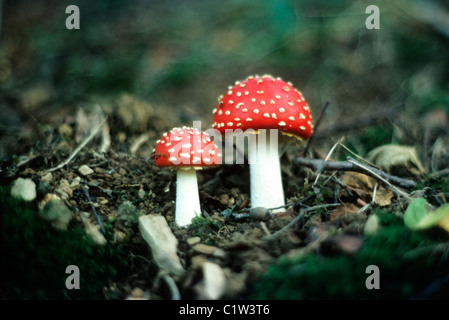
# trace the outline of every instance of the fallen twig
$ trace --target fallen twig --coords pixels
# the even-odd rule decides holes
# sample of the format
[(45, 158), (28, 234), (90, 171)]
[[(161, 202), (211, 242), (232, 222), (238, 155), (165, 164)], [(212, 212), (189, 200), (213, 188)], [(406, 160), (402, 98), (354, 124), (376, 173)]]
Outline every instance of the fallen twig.
[(97, 127), (92, 130), (92, 131), (81, 143), (69, 156), (68, 158), (57, 166), (46, 170), (48, 172), (52, 172), (58, 170), (62, 168), (71, 162), (73, 159), (97, 134), (106, 121), (106, 117)]
[(379, 179), (387, 184), (393, 184), (399, 187), (403, 188), (408, 189), (412, 188), (416, 186), (416, 182), (412, 180), (402, 178), (388, 174), (376, 168), (372, 167), (368, 165), (363, 165), (359, 163), (354, 159), (350, 158), (346, 161), (329, 161), (318, 159), (312, 159), (300, 157), (294, 158), (294, 163), (297, 165), (309, 167), (318, 172), (321, 172), (325, 170), (334, 170), (351, 171), (363, 173), (375, 178)]
[(327, 204), (319, 205), (303, 209), (301, 209), (299, 214), (291, 221), (281, 229), (272, 234), (271, 235), (262, 237), (263, 240), (268, 240), (273, 239), (278, 237), (284, 232), (294, 225), (295, 224), (301, 219), (303, 218), (305, 213), (319, 209), (331, 207), (335, 207), (341, 204), (338, 203), (336, 204)]
[(360, 129), (368, 126), (372, 126), (379, 123), (384, 122), (391, 118), (395, 118), (398, 114), (404, 107), (404, 103), (394, 107), (390, 107), (378, 110), (370, 113), (362, 114), (358, 116), (348, 119), (347, 120), (343, 119), (336, 124), (330, 127), (323, 127), (318, 131), (314, 134), (314, 138), (326, 138), (337, 135), (341, 133), (346, 132), (352, 130)]
[(101, 220), (101, 217), (99, 216), (91, 199), (89, 193), (86, 188), (84, 188), (81, 184), (80, 186), (81, 188), (89, 202), (89, 203), (91, 206), (93, 212), (101, 229), (102, 234), (105, 235), (105, 231), (104, 226)]
[(316, 132), (323, 117), (329, 105), (329, 102), (326, 102), (317, 121), (316, 122), (314, 128), (314, 132), (315, 132), (308, 140), (305, 148), (303, 152), (303, 156), (306, 156), (311, 145)]

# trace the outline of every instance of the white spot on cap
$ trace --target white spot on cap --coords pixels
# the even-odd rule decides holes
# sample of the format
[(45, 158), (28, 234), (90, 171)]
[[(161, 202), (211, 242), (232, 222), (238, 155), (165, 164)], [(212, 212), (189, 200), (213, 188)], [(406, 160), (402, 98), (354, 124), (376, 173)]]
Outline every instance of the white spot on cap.
[(241, 102), (237, 104), (235, 108), (238, 109), (241, 107), (239, 106), (245, 105), (243, 104), (245, 103)]
[(239, 97), (242, 95), (241, 92), (237, 92), (236, 95)]
[(258, 114), (259, 113), (259, 109), (255, 109), (254, 108), (253, 113)]
[(281, 100), (281, 96), (279, 95), (275, 95), (275, 98), (279, 100), (280, 98)]
[(287, 92), (291, 90), (290, 89), (288, 86), (285, 86), (284, 85), (283, 90)]
[(292, 116), (291, 115), (288, 119), (291, 121), (294, 121), (294, 117)]
[(230, 95), (233, 93), (232, 90), (228, 90), (227, 94)]
[(233, 127), (233, 122), (228, 122), (227, 125), (231, 127), (232, 125)]
[(300, 119), (306, 119), (305, 115), (302, 113), (300, 113), (299, 116)]
[(226, 115), (230, 115), (231, 113), (228, 109), (225, 113)]
[(245, 90), (244, 95), (249, 95), (249, 93), (250, 92), (246, 91)]
[(249, 118), (244, 119), (248, 122), (253, 121), (252, 119), (248, 117)]
[(218, 115), (222, 115), (223, 111), (222, 113), (222, 110), (219, 110), (218, 113)]
[(255, 98), (251, 98), (252, 103), (253, 102), (256, 102), (256, 99)]
[(215, 107), (212, 111), (213, 114), (215, 114), (217, 110)]
[(259, 94), (264, 94), (264, 91), (262, 90), (257, 90), (256, 93)]
[(264, 117), (267, 118), (271, 117), (270, 116), (269, 113), (264, 113)]
[(285, 109), (283, 108), (279, 108), (279, 112), (281, 113), (284, 113), (285, 111)]
[(260, 103), (261, 105), (265, 105), (265, 101), (263, 100), (261, 100)]
[(235, 102), (233, 100), (229, 100), (228, 103), (229, 104), (233, 104)]
[(233, 119), (236, 121), (240, 121), (240, 118), (237, 117)]
[(280, 126), (286, 126), (286, 123), (283, 121), (281, 121), (277, 124)]
[(276, 114), (274, 113), (272, 113), (271, 116), (273, 119), (277, 119)]
[(270, 104), (275, 104), (275, 101), (271, 99), (270, 102)]
[(245, 113), (247, 112), (247, 108), (243, 108), (241, 111)]
[(305, 131), (306, 130), (305, 126), (300, 126), (300, 128), (299, 126), (300, 130)]

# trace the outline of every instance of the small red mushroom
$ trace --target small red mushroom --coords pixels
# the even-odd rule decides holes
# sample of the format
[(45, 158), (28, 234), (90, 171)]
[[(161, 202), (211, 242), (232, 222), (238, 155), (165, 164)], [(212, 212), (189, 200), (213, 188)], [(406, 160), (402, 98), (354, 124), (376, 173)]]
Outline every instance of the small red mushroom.
[[(310, 109), (301, 92), (294, 88), (291, 83), (282, 80), (269, 75), (262, 76), (251, 76), (243, 81), (237, 81), (233, 87), (229, 87), (227, 92), (219, 98), (218, 106), (213, 110), (214, 117), (212, 127), (223, 133), (238, 129), (260, 133), (275, 129), (286, 135), (293, 136), (300, 140), (307, 139), (312, 135), (313, 130), (312, 117), (310, 113)], [(265, 137), (265, 148), (248, 148), (248, 154), (250, 170), (251, 196), (251, 207), (275, 208), (284, 206), (285, 204), (276, 135), (275, 147), (270, 149), (270, 137), (274, 139), (270, 133), (269, 137)]]
[(154, 163), (160, 167), (171, 167), (176, 169), (177, 175), (175, 220), (178, 226), (182, 227), (191, 224), (192, 219), (201, 214), (196, 170), (206, 167), (210, 167), (217, 166), (220, 162), (221, 155), (217, 147), (206, 132), (202, 132), (195, 128), (184, 127), (180, 128), (175, 128), (168, 132), (163, 134), (163, 137), (158, 141), (154, 150)]

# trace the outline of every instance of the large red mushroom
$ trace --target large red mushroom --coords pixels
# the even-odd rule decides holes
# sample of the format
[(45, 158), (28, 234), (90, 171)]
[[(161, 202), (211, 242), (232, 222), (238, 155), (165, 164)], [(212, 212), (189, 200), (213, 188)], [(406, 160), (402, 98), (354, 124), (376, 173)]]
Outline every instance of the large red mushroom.
[(214, 110), (213, 122), (212, 127), (222, 134), (234, 132), (253, 132), (258, 133), (257, 137), (258, 141), (257, 146), (248, 147), (248, 158), (250, 170), (251, 207), (279, 208), (285, 205), (284, 193), (280, 165), (279, 153), (277, 145), (277, 132), (280, 131), (283, 135), (293, 136), (301, 140), (307, 139), (312, 135), (313, 127), (310, 109), (301, 92), (294, 88), (290, 82), (285, 82), (281, 79), (268, 75), (262, 76), (251, 76), (243, 81), (237, 81), (234, 86), (228, 88), (227, 92), (219, 98), (218, 104)]
[(182, 227), (190, 225), (193, 218), (200, 215), (201, 211), (196, 170), (206, 167), (210, 167), (217, 166), (220, 162), (221, 155), (218, 148), (207, 133), (201, 131), (196, 128), (183, 127), (181, 128), (175, 128), (168, 132), (163, 134), (162, 138), (158, 140), (154, 150), (154, 163), (160, 167), (171, 167), (175, 169), (177, 173), (176, 182), (176, 198), (175, 221), (178, 226)]

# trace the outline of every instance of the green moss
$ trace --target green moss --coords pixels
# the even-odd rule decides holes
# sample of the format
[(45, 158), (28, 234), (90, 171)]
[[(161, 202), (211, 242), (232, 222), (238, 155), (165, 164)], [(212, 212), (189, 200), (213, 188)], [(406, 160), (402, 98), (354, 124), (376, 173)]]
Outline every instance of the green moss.
[[(323, 256), (319, 254), (314, 254), (300, 258), (282, 258), (270, 267), (266, 274), (261, 277), (251, 295), (255, 299), (406, 299), (411, 298), (418, 294), (441, 273), (448, 272), (447, 268), (441, 268), (442, 258), (438, 254), (414, 255), (405, 255), (416, 249), (430, 246), (433, 242), (421, 234), (410, 230), (403, 225), (402, 219), (384, 211), (377, 211), (382, 228), (374, 235), (365, 237), (362, 249), (353, 255)], [(371, 273), (366, 273), (366, 268), (370, 265), (375, 265), (379, 267), (380, 275), (380, 289), (367, 290), (365, 282)], [(448, 258), (446, 257), (446, 267)]]
[[(40, 218), (34, 205), (22, 202), (11, 197), (8, 188), (1, 187), (0, 192), (2, 218), (1, 231), (1, 248), (2, 258), (0, 262), (2, 278), (2, 299), (103, 299), (102, 291), (111, 281), (117, 281), (127, 268), (126, 254), (122, 247), (108, 243), (104, 246), (95, 245), (83, 230), (82, 226), (72, 223), (66, 231), (57, 231), (46, 222)], [(67, 289), (64, 282), (71, 274), (66, 274), (65, 271), (68, 265), (77, 265), (80, 272), (80, 289)], [(108, 240), (112, 237), (108, 228), (105, 236)]]
[(211, 235), (216, 233), (216, 232), (222, 228), (222, 225), (216, 221), (212, 219), (201, 217), (195, 217), (192, 221), (192, 223), (190, 227), (189, 227), (193, 236), (197, 236), (201, 238), (204, 242), (205, 243), (211, 245), (216, 245), (210, 241)]

